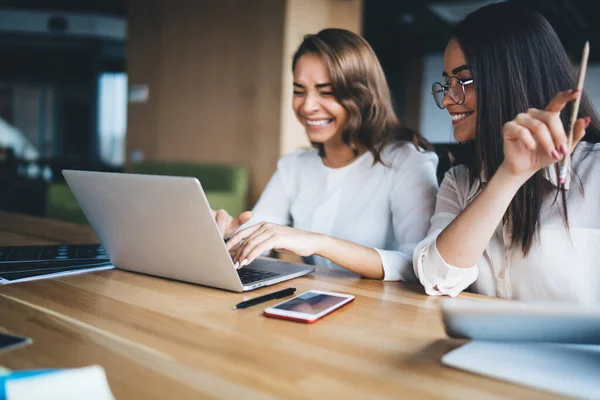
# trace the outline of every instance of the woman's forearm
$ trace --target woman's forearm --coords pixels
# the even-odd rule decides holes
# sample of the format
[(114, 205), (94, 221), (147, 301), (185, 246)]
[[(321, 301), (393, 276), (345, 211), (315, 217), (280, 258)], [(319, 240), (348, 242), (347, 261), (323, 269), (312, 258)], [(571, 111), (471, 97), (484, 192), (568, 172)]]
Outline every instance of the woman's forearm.
[(510, 203), (518, 190), (527, 180), (529, 176), (519, 176), (511, 174), (507, 169), (501, 166), (474, 201), (469, 205), (441, 232), (437, 239), (436, 244), (439, 254), (449, 264), (456, 267), (468, 268), (476, 264), (483, 253), (498, 225), (501, 221)]
[(315, 254), (326, 258), (334, 263), (360, 275), (367, 278), (376, 279), (383, 279), (384, 275), (384, 271), (381, 258), (378, 252), (372, 248), (362, 246), (352, 242), (325, 235), (320, 235), (318, 239), (318, 243)]

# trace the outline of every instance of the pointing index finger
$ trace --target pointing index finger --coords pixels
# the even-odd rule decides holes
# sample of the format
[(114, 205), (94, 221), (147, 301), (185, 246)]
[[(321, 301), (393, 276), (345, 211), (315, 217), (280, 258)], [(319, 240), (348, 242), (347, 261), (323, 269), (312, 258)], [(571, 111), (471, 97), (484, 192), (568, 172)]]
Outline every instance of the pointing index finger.
[(576, 99), (581, 93), (581, 91), (575, 89), (573, 90), (563, 91), (556, 94), (556, 95), (550, 102), (545, 109), (545, 111), (553, 112), (558, 113), (563, 109), (568, 102)]

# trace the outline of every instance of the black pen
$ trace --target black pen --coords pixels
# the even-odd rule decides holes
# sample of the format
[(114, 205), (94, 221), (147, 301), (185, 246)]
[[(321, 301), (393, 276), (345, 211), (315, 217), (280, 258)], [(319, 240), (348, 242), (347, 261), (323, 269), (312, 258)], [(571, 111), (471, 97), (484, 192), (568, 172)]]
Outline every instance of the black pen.
[(269, 301), (275, 299), (277, 299), (292, 295), (296, 290), (296, 288), (287, 288), (282, 290), (254, 298), (240, 303), (235, 306), (234, 309), (241, 309), (249, 307)]

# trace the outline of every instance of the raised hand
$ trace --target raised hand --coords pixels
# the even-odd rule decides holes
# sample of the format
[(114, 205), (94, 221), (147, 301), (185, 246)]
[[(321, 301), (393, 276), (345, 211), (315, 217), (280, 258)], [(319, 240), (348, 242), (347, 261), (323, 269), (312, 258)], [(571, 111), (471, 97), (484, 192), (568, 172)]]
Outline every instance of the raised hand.
[[(537, 171), (563, 159), (569, 151), (568, 146), (568, 139), (560, 117), (560, 112), (568, 102), (574, 100), (580, 95), (581, 91), (571, 90), (558, 93), (544, 110), (529, 109), (527, 113), (518, 114), (513, 120), (506, 123), (503, 128), (504, 156), (503, 166), (512, 174), (528, 177), (532, 175)], [(590, 117), (584, 117), (577, 120), (574, 127), (571, 152), (583, 137), (586, 129), (590, 122)]]

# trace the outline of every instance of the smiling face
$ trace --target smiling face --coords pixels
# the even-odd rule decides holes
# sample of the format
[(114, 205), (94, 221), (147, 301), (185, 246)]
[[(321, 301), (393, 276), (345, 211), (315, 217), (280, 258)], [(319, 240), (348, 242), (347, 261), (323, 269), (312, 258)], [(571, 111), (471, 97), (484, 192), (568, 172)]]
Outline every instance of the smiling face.
[(314, 143), (329, 144), (342, 142), (341, 132), (348, 119), (348, 113), (333, 95), (330, 75), (325, 64), (318, 55), (308, 53), (303, 55), (297, 60), (293, 73), (294, 84), (293, 108), (297, 118), (305, 128), (310, 141)]
[[(464, 87), (465, 91), (465, 100), (463, 104), (459, 105), (452, 100), (449, 93), (443, 98), (443, 104), (452, 117), (454, 132), (454, 138), (461, 143), (476, 138), (477, 106), (475, 91), (475, 84), (471, 84)], [(471, 73), (459, 43), (455, 40), (451, 40), (447, 46), (444, 55), (444, 70), (443, 75), (447, 84), (451, 77), (456, 77), (461, 80), (473, 79)], [(456, 79), (452, 79), (458, 88), (461, 91), (460, 85), (456, 83)]]

